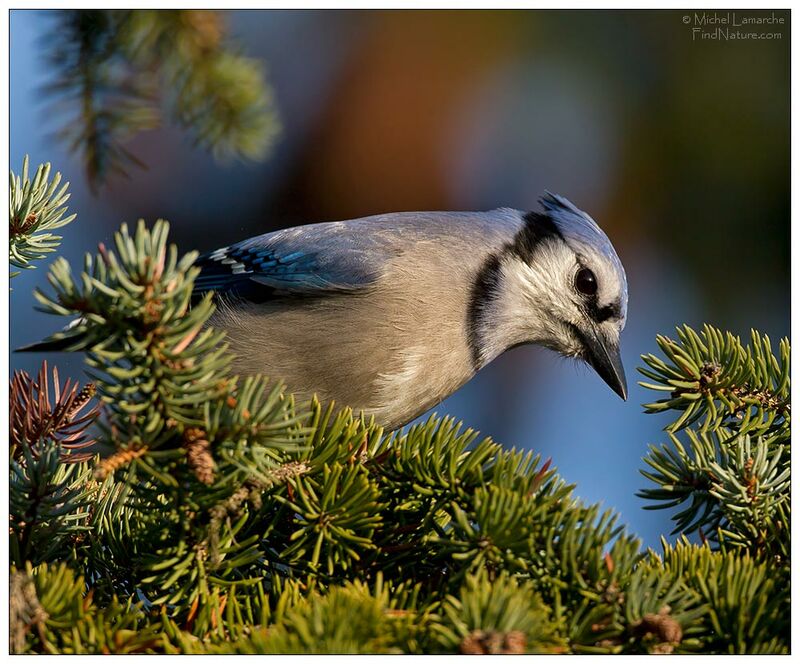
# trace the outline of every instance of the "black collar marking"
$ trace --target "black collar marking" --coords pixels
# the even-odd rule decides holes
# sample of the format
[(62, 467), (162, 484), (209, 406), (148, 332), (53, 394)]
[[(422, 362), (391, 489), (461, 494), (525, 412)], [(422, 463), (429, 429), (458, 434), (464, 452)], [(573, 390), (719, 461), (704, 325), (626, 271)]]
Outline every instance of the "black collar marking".
[(472, 287), (467, 313), (467, 338), (472, 360), (473, 367), (476, 372), (483, 366), (480, 327), (486, 307), (497, 295), (497, 290), (500, 279), (500, 269), (503, 258), (513, 253), (526, 263), (532, 262), (533, 257), (543, 243), (549, 240), (558, 239), (563, 240), (563, 236), (553, 220), (548, 214), (529, 212), (523, 216), (524, 223), (511, 242), (487, 257), (475, 277)]
[(479, 328), (486, 306), (497, 296), (497, 289), (500, 279), (501, 256), (506, 253), (505, 247), (501, 252), (489, 254), (477, 274), (473, 283), (467, 313), (467, 339), (474, 370), (478, 371), (482, 365), (481, 360), (482, 342)]

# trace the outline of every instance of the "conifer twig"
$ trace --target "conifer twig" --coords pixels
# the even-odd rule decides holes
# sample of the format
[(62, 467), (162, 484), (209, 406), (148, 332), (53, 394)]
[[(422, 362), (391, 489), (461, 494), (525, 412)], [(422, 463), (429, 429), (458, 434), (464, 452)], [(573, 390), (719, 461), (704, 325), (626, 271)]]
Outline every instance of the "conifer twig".
[(87, 435), (87, 431), (98, 415), (99, 407), (96, 403), (87, 411), (81, 414), (91, 403), (96, 388), (91, 382), (82, 387), (68, 379), (61, 385), (56, 366), (52, 370), (52, 390), (47, 362), (43, 362), (37, 377), (34, 381), (26, 371), (15, 371), (10, 382), (10, 449), (13, 458), (21, 458), (23, 446), (30, 448), (34, 456), (41, 441), (51, 440), (60, 444), (65, 460), (76, 462), (90, 457), (90, 453), (76, 454), (77, 451), (91, 446), (97, 441)]
[[(26, 154), (23, 163), (21, 175), (16, 175), (12, 172), (10, 176), (9, 202), (10, 206), (9, 247), (10, 265), (23, 269), (33, 269), (32, 261), (42, 259), (57, 249), (63, 238), (50, 232), (68, 224), (75, 219), (75, 214), (66, 216), (67, 210), (66, 203), (70, 196), (67, 192), (69, 182), (59, 188), (61, 181), (61, 174), (57, 172), (50, 181), (51, 164), (47, 163), (38, 166), (32, 180), (29, 177), (29, 159)], [(18, 271), (11, 273), (11, 277), (19, 275)]]

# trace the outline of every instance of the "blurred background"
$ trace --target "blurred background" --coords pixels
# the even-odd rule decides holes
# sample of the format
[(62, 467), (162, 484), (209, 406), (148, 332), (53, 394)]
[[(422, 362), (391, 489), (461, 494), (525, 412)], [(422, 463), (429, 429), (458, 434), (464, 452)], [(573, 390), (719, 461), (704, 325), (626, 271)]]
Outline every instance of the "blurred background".
[[(224, 12), (225, 32), (242, 54), (263, 62), (281, 127), (270, 156), (262, 162), (221, 164), (173, 125), (136, 135), (127, 146), (149, 168), (129, 170), (130, 179), (114, 178), (91, 193), (82, 159), (52, 135), (67, 119), (53, 110), (42, 91), (54, 76), (46, 45), (56, 18), (45, 11), (11, 11), (10, 163), (18, 173), (26, 153), (34, 166), (47, 160), (71, 182), (70, 208), (79, 218), (64, 230), (63, 254), (74, 266), (125, 221), (169, 219), (179, 249), (205, 251), (281, 227), (402, 210), (481, 210), (504, 206), (535, 210), (544, 189), (563, 194), (594, 217), (614, 242), (628, 274), (630, 303), (622, 350), (630, 387), (629, 402), (621, 402), (591, 370), (529, 346), (507, 352), (437, 408), (509, 446), (532, 449), (549, 458), (581, 498), (618, 510), (629, 528), (651, 546), (671, 530), (668, 512), (647, 512), (634, 492), (648, 484), (639, 472), (648, 445), (666, 440), (662, 428), (670, 419), (644, 415), (640, 406), (655, 396), (636, 384), (640, 354), (656, 351), (655, 334), (672, 334), (675, 324), (712, 324), (746, 336), (752, 326), (778, 338), (789, 334), (790, 144), (789, 11), (773, 13), (786, 19), (770, 40), (700, 39), (681, 11), (259, 11)], [(11, 299), (11, 348), (43, 338), (64, 322), (34, 311), (32, 289), (46, 286), (46, 264), (15, 278)], [(52, 354), (63, 376), (82, 376), (82, 358)], [(11, 353), (11, 368), (36, 372), (43, 357)], [(772, 12), (736, 12), (753, 18)]]

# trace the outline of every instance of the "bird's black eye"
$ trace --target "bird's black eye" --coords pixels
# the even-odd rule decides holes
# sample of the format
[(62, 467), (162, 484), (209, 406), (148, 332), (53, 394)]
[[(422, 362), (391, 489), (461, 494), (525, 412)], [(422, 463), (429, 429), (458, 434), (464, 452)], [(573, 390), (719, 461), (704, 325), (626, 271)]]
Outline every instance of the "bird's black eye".
[(587, 268), (581, 268), (577, 273), (575, 279), (575, 287), (578, 292), (584, 295), (589, 296), (596, 294), (598, 287), (596, 278), (593, 272)]

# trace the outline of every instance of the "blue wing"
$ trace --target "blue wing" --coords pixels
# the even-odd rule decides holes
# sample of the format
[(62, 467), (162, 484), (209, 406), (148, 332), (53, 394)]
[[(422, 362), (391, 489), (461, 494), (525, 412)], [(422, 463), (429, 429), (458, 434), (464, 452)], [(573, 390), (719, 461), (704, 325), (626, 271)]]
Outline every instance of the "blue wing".
[(194, 295), (201, 295), (208, 291), (231, 292), (248, 299), (261, 300), (280, 295), (320, 295), (369, 288), (382, 274), (386, 255), (384, 243), (342, 223), (338, 222), (287, 229), (255, 237), (201, 256), (196, 263), (202, 270), (195, 282)]

